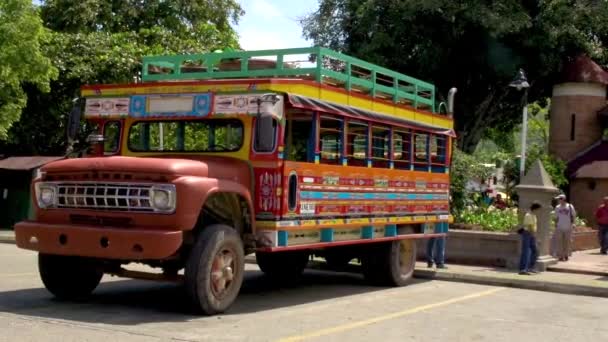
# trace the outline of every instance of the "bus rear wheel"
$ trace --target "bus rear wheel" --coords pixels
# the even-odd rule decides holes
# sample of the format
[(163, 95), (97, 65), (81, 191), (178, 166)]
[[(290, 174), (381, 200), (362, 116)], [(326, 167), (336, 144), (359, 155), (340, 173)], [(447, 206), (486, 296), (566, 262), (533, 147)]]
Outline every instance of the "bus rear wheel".
[(41, 279), (47, 290), (59, 299), (70, 300), (75, 300), (86, 299), (99, 284), (103, 275), (103, 271), (100, 264), (91, 259), (74, 256), (55, 255), (39, 253), (38, 258), (38, 266)]
[(301, 275), (308, 263), (309, 253), (304, 251), (289, 251), (287, 252), (279, 252), (275, 253), (261, 252), (256, 252), (256, 260), (258, 265), (264, 274), (276, 282), (283, 284), (292, 284), (296, 282), (300, 279)]
[(416, 244), (414, 239), (407, 239), (371, 245), (368, 251), (363, 255), (362, 262), (363, 273), (366, 280), (375, 285), (390, 286), (403, 286), (409, 283), (413, 276), (416, 260)]
[(185, 274), (185, 285), (188, 296), (195, 311), (210, 315), (224, 312), (233, 304), (240, 290), (244, 275), (244, 248), (240, 237), (234, 229), (226, 225), (216, 224), (204, 228), (199, 235), (186, 263)]

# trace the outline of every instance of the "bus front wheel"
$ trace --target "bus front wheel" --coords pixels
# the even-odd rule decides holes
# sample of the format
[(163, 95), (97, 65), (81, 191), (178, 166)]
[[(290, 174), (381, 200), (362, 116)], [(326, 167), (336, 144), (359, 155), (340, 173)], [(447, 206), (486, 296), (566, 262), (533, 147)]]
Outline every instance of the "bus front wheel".
[(412, 277), (415, 268), (416, 260), (416, 244), (414, 239), (407, 239), (384, 243), (374, 244), (369, 246), (369, 250), (364, 253), (362, 260), (362, 268), (365, 279), (371, 283), (378, 285), (395, 286), (402, 286), (408, 284)]
[(236, 299), (242, 284), (244, 273), (244, 248), (239, 234), (231, 227), (219, 224), (215, 224), (204, 228), (199, 235), (186, 263), (185, 274), (185, 282), (186, 290), (195, 311), (210, 315), (221, 313), (228, 309)]

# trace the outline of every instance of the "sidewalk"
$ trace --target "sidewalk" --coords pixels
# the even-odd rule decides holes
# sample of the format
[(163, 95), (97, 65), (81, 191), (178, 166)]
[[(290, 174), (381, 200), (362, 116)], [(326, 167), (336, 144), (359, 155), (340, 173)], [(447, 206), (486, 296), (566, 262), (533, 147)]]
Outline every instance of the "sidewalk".
[(516, 271), (497, 268), (454, 265), (448, 265), (448, 269), (442, 270), (435, 270), (426, 268), (426, 263), (417, 263), (416, 270), (414, 274), (416, 278), (473, 283), (487, 285), (501, 286), (568, 294), (593, 296), (600, 297), (608, 297), (608, 274), (598, 275), (565, 273), (548, 271), (533, 275), (519, 275)]
[(575, 252), (574, 252), (567, 262), (560, 262), (557, 264), (549, 267), (549, 271), (558, 272), (584, 274), (608, 277), (608, 255), (603, 255), (599, 253), (599, 249)]
[(0, 230), (0, 243), (10, 243), (14, 244), (15, 242), (15, 240), (14, 231), (10, 230)]

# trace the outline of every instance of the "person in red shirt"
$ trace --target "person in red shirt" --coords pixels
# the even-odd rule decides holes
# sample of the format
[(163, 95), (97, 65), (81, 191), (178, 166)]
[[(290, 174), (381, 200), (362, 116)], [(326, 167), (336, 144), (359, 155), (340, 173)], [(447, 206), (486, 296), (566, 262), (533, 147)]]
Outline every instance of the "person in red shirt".
[(503, 209), (507, 208), (507, 204), (502, 198), (501, 194), (497, 194), (493, 204), (496, 208), (500, 210), (505, 210)]
[(599, 228), (599, 234), (600, 250), (601, 254), (607, 254), (608, 250), (608, 196), (603, 198), (603, 202), (597, 209), (595, 214), (596, 218)]

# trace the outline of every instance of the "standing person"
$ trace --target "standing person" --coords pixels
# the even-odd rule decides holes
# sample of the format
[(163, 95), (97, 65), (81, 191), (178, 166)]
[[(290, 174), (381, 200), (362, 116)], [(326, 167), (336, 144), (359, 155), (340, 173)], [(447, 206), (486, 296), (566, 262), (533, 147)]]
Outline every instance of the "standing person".
[(556, 228), (555, 231), (556, 255), (559, 261), (568, 261), (570, 253), (571, 243), (571, 238), (574, 227), (576, 212), (573, 206), (566, 201), (566, 197), (563, 193), (557, 196), (558, 203), (555, 209)]
[(429, 238), (427, 242), (426, 256), (427, 258), (427, 264), (429, 268), (432, 268), (434, 263), (435, 263), (438, 269), (443, 269), (447, 268), (445, 265), (445, 237), (435, 237), (433, 238)]
[(599, 231), (600, 253), (606, 255), (608, 251), (608, 196), (603, 198), (603, 202), (597, 209), (595, 214), (597, 222), (599, 227)]
[(534, 269), (538, 255), (538, 252), (536, 242), (537, 222), (537, 218), (536, 214), (541, 207), (540, 203), (534, 202), (531, 206), (529, 211), (525, 214), (523, 222), (523, 227), (519, 229), (518, 233), (521, 235), (521, 252), (519, 270), (519, 274), (524, 275), (529, 275), (533, 273), (537, 273)]

